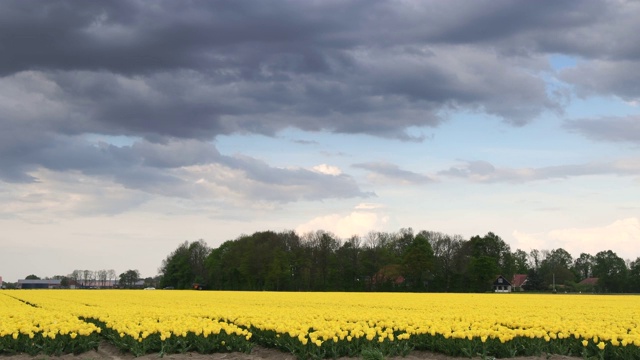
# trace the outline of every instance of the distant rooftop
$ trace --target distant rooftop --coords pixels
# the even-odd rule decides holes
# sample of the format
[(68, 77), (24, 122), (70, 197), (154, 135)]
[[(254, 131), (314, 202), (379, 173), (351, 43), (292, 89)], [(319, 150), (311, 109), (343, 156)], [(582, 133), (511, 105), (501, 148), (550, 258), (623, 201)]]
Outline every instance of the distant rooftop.
[(599, 279), (595, 277), (591, 277), (583, 280), (578, 284), (583, 285), (597, 285), (598, 280)]
[(17, 284), (42, 284), (55, 285), (59, 285), (61, 284), (61, 280), (36, 280), (28, 279), (30, 280), (24, 279), (19, 279)]

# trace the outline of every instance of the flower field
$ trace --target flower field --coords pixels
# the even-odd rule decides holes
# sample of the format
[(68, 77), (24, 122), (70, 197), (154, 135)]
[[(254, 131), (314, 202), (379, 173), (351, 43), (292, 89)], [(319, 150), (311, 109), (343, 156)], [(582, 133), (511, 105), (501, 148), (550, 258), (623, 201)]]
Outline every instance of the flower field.
[(95, 348), (102, 338), (135, 355), (150, 353), (162, 354), (195, 351), (202, 353), (248, 351), (256, 344), (292, 353), (301, 358), (330, 358), (342, 356), (358, 356), (365, 351), (374, 351), (384, 355), (404, 355), (415, 349), (432, 351), (454, 356), (510, 357), (551, 353), (598, 359), (640, 359), (640, 296), (624, 296), (489, 294), (338, 293), (214, 292), (186, 291), (87, 290), (0, 290), (0, 354), (14, 353), (45, 354), (79, 353)]

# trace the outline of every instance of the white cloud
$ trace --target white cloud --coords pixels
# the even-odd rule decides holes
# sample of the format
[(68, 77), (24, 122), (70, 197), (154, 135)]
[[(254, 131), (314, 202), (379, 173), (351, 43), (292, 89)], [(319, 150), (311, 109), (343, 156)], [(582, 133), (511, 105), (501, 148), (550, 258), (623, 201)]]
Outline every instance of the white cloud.
[(348, 238), (354, 235), (364, 236), (371, 231), (382, 231), (389, 221), (389, 216), (376, 210), (382, 207), (380, 204), (359, 204), (353, 211), (347, 214), (332, 214), (316, 217), (309, 221), (298, 226), (295, 230), (301, 234), (318, 230), (324, 230), (335, 234), (341, 238)]
[(384, 208), (384, 205), (376, 203), (359, 203), (355, 208), (355, 209), (360, 210), (372, 210)]
[(637, 245), (640, 238), (640, 219), (636, 217), (617, 220), (608, 225), (596, 227), (555, 229), (545, 233), (525, 233), (514, 231), (513, 235), (518, 243), (518, 247), (525, 250), (536, 249), (540, 250), (562, 248), (566, 250), (575, 257), (582, 253), (587, 253), (594, 255), (601, 251), (611, 250), (621, 257), (627, 259), (634, 259), (640, 256), (640, 252)]
[(325, 164), (319, 164), (321, 165), (314, 166), (312, 169), (316, 172), (328, 175), (331, 175), (336, 176), (342, 174), (342, 171), (337, 167)]
[(513, 249), (521, 249), (527, 251), (527, 252), (536, 249), (540, 250), (545, 249), (549, 249), (548, 241), (544, 240), (545, 234), (543, 233), (525, 233), (515, 230), (512, 234), (516, 241), (516, 244), (514, 244)]

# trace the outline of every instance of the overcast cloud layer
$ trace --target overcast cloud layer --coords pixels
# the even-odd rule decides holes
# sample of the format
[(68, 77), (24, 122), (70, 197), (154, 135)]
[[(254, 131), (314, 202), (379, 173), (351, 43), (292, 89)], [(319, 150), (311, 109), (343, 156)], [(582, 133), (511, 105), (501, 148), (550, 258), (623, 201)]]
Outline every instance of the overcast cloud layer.
[[(614, 233), (617, 222), (637, 224), (637, 208), (629, 209), (628, 198), (639, 195), (640, 95), (640, 3), (636, 1), (341, 1), (189, 1), (29, 2), (3, 1), (0, 14), (0, 220), (7, 231), (0, 237), (9, 254), (24, 254), (23, 244), (91, 249), (110, 237), (87, 222), (87, 216), (129, 230), (117, 236), (143, 249), (155, 248), (142, 263), (126, 257), (113, 265), (119, 272), (135, 266), (151, 277), (164, 256), (182, 241), (203, 238), (213, 246), (242, 233), (270, 229), (323, 227), (344, 236), (369, 230), (395, 231), (399, 226), (472, 235), (494, 231), (516, 247), (539, 242), (545, 247), (575, 247), (564, 228), (584, 229), (596, 223)], [(551, 194), (570, 187), (561, 197), (565, 209), (579, 208), (575, 184), (594, 196), (590, 208), (605, 203), (620, 212), (586, 210), (581, 221), (572, 213), (563, 224), (538, 218), (526, 224), (506, 218), (491, 224), (503, 214), (516, 214), (509, 199), (536, 187), (536, 192)], [(499, 185), (491, 197), (505, 206), (492, 215), (457, 227), (454, 223), (478, 211), (470, 202), (486, 193), (490, 184)], [(153, 235), (154, 225), (135, 225), (154, 215), (172, 217), (185, 233), (159, 230), (155, 245), (137, 243), (131, 233)], [(0, 253), (0, 276), (14, 280), (38, 269), (49, 276), (74, 270), (24, 264), (20, 267)], [(466, 199), (447, 202), (452, 207), (436, 216), (414, 199), (462, 196), (462, 188), (472, 193)], [(44, 240), (35, 226), (50, 234), (62, 222), (70, 222), (55, 236)], [(212, 229), (191, 226), (209, 220)], [(507, 150), (490, 152), (493, 145)], [(607, 181), (616, 191), (604, 190)]]

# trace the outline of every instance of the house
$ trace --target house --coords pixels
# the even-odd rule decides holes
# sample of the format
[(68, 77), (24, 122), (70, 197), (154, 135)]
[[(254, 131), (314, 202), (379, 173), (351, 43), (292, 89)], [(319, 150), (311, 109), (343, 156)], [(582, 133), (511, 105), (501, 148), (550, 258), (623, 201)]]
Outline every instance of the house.
[(512, 291), (512, 285), (506, 278), (501, 275), (500, 274), (494, 282), (493, 285), (494, 292), (499, 293), (507, 293)]
[(401, 274), (401, 269), (400, 265), (388, 265), (381, 268), (371, 279), (371, 284), (376, 285), (390, 284), (395, 287), (401, 285), (405, 282), (405, 278)]
[(2, 276), (0, 276), (0, 289), (4, 288), (3, 287), (3, 283)]
[(583, 280), (578, 283), (578, 288), (582, 290), (579, 291), (588, 291), (593, 292), (598, 284), (598, 278), (594, 277), (590, 277)]
[(527, 275), (525, 274), (515, 274), (511, 282), (513, 292), (514, 291), (524, 291), (523, 285), (524, 287), (527, 283)]
[(18, 279), (17, 289), (57, 289), (61, 287), (61, 280), (32, 280)]
[(596, 286), (598, 282), (598, 278), (594, 277), (589, 277), (579, 282), (579, 285), (585, 285), (592, 286)]

